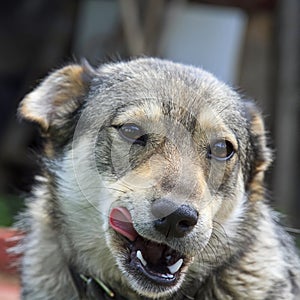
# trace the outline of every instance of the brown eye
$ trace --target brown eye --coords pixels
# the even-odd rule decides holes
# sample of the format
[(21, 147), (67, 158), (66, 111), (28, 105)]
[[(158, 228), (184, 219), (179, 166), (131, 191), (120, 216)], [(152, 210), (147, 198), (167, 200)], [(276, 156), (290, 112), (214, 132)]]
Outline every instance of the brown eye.
[(137, 125), (133, 123), (127, 123), (129, 124), (125, 124), (119, 127), (118, 128), (119, 135), (126, 141), (133, 144), (138, 144), (142, 146), (145, 146), (147, 142), (148, 137), (144, 130), (138, 125)]
[(225, 161), (230, 159), (234, 154), (235, 153), (233, 145), (228, 141), (224, 140), (219, 140), (212, 142), (211, 145), (210, 144), (208, 152), (208, 157), (211, 158), (215, 159), (219, 161)]

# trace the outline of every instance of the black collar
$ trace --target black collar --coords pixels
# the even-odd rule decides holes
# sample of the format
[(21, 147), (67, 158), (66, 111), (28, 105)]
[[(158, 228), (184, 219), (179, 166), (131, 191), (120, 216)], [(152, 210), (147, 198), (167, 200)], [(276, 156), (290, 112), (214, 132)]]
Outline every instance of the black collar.
[(73, 280), (74, 286), (78, 294), (80, 300), (129, 300), (111, 290), (108, 286), (99, 279), (84, 275), (79, 273), (71, 266), (69, 268), (71, 276)]

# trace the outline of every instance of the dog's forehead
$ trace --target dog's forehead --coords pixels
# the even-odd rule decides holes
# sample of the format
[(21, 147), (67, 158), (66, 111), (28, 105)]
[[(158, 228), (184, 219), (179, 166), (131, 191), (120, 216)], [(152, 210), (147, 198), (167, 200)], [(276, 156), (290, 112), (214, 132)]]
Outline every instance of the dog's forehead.
[[(169, 101), (180, 104), (181, 103), (185, 106), (190, 103), (196, 104), (201, 99), (202, 105), (206, 102), (224, 100), (219, 103), (227, 105), (238, 96), (229, 87), (215, 77), (210, 73), (202, 69), (194, 67), (157, 59), (139, 59), (126, 63), (110, 64), (99, 69), (100, 73), (100, 77), (112, 92), (116, 94), (122, 93), (130, 99), (137, 95), (141, 98), (157, 98), (162, 104)], [(128, 101), (127, 97), (123, 101)]]
[(142, 118), (146, 116), (151, 119), (156, 120), (166, 115), (175, 119), (183, 119), (187, 117), (209, 124), (213, 124), (219, 121), (223, 123), (224, 119), (240, 119), (240, 110), (241, 102), (238, 94), (225, 84), (218, 80), (211, 74), (199, 68), (193, 67), (156, 59), (140, 59), (125, 63), (110, 64), (99, 68), (99, 91), (93, 95), (96, 98), (97, 102), (101, 102), (101, 109), (108, 109), (111, 115), (112, 111), (119, 112), (118, 117), (121, 123), (127, 119)]

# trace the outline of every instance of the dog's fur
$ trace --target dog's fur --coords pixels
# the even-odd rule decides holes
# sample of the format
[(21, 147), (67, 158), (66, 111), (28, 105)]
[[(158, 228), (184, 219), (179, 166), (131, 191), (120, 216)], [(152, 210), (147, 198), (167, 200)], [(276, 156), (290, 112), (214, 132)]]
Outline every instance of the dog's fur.
[[(263, 184), (264, 173), (271, 160), (271, 151), (267, 148), (263, 122), (260, 113), (252, 102), (244, 100), (232, 89), (203, 70), (162, 60), (142, 58), (130, 61), (103, 65), (96, 70), (87, 65), (69, 65), (51, 74), (22, 101), (19, 110), (21, 116), (40, 125), (45, 141), (42, 176), (38, 177), (22, 221), (26, 236), (20, 248), (23, 252), (22, 269), (22, 298), (30, 300), (79, 299), (70, 272), (71, 265), (79, 272), (101, 280), (116, 293), (129, 300), (148, 299), (273, 299), (300, 299), (300, 263), (292, 240), (278, 223), (278, 218), (266, 202)], [(130, 261), (130, 241), (110, 227), (111, 210), (117, 207), (126, 208), (130, 213), (135, 231), (152, 245), (166, 245), (184, 256), (184, 262), (173, 284), (166, 285), (150, 279), (134, 267)], [(161, 233), (155, 226), (155, 218), (152, 212), (153, 206), (158, 200), (173, 203), (176, 209), (183, 204), (197, 212), (197, 224), (182, 236)], [(131, 141), (121, 129), (124, 124), (141, 128), (147, 139), (143, 144)], [(222, 160), (217, 156), (222, 147), (231, 155)], [(217, 145), (215, 157), (211, 152)]]

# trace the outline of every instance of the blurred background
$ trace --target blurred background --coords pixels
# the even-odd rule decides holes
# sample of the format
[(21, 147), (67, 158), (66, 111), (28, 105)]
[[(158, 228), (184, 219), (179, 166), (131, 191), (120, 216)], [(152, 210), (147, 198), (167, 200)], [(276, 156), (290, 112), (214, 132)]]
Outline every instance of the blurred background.
[(16, 116), (17, 107), (24, 95), (33, 89), (49, 71), (85, 57), (94, 66), (108, 61), (142, 55), (156, 56), (202, 67), (210, 71), (223, 80), (259, 103), (266, 117), (267, 128), (270, 132), (270, 146), (275, 149), (276, 159), (266, 178), (272, 205), (278, 210), (286, 214), (288, 226), (300, 229), (300, 90), (300, 0), (202, 0), (196, 1), (174, 0), (16, 0), (14, 1), (1, 1), (0, 18), (0, 226), (11, 226), (15, 215), (22, 207), (24, 193), (28, 192), (37, 166), (33, 153), (39, 150), (41, 145), (37, 130), (30, 124), (21, 123)]

